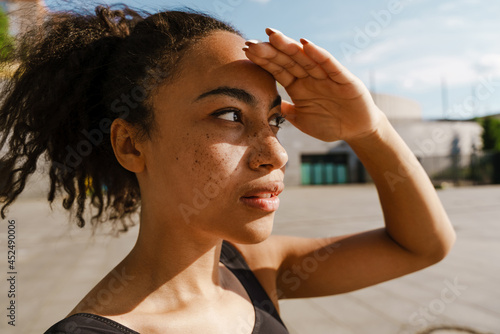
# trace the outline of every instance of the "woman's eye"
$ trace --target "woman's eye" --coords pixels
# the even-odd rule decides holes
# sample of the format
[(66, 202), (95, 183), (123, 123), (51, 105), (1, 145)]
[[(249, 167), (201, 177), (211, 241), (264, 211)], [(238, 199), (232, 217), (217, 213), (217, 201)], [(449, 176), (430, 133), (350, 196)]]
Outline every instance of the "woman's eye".
[[(280, 114), (276, 114), (272, 116), (275, 116), (270, 123), (272, 125), (277, 127), (278, 129), (282, 127), (280, 125), (285, 122), (285, 117)], [(271, 123), (274, 122), (274, 124)]]
[[(224, 109), (226, 110), (221, 110), (214, 113), (212, 114), (217, 118), (222, 119), (233, 122), (238, 122), (242, 123), (241, 112), (240, 110), (230, 109)], [(270, 125), (279, 128), (277, 129), (281, 128), (281, 123), (285, 122), (285, 118), (281, 113), (277, 113), (275, 114), (274, 114), (269, 122)]]
[(237, 110), (228, 109), (226, 110), (219, 111), (215, 113), (214, 114), (215, 117), (223, 119), (234, 122), (241, 122), (241, 117), (240, 112), (241, 111)]

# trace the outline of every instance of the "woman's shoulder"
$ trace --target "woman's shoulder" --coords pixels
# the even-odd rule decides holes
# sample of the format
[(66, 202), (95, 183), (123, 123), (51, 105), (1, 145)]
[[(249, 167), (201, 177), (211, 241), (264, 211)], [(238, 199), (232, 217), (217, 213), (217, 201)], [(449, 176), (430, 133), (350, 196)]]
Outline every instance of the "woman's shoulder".
[(82, 334), (139, 334), (139, 333), (119, 323), (107, 318), (89, 313), (77, 313), (61, 320), (49, 328), (44, 334), (73, 334), (77, 333)]
[[(274, 272), (279, 271), (284, 261), (298, 253), (303, 249), (309, 250), (312, 245), (316, 245), (319, 239), (311, 238), (298, 237), (283, 235), (271, 235), (265, 240), (256, 244), (246, 244), (230, 243), (231, 246), (236, 249), (243, 258), (250, 268), (254, 271), (264, 268)], [(226, 240), (225, 244), (229, 244)]]

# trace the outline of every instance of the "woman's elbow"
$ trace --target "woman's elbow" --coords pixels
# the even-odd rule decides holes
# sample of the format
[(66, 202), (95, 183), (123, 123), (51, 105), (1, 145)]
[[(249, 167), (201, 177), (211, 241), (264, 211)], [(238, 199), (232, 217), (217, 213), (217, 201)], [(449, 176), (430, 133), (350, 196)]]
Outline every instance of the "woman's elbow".
[(449, 254), (453, 247), (455, 243), (457, 238), (455, 230), (451, 227), (446, 231), (439, 234), (435, 243), (431, 246), (427, 255), (432, 265), (433, 264), (439, 262), (445, 258)]

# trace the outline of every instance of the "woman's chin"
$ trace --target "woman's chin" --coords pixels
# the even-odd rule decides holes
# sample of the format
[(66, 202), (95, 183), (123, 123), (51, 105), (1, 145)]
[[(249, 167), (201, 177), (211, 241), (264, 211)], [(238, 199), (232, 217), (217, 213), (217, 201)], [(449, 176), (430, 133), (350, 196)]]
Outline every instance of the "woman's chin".
[(271, 235), (273, 226), (274, 215), (266, 217), (246, 223), (242, 228), (237, 231), (235, 231), (226, 237), (224, 239), (234, 243), (247, 244), (254, 244), (262, 242), (268, 238)]

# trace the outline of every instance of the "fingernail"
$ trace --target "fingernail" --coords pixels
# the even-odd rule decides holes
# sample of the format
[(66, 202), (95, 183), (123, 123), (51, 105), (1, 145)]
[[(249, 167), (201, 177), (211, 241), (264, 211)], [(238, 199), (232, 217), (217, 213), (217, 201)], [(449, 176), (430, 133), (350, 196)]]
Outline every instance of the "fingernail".
[(249, 49), (249, 47), (247, 46), (245, 46), (241, 49), (244, 51), (248, 51)]
[(266, 28), (266, 33), (269, 37), (272, 33), (279, 33), (281, 32), (277, 30), (272, 28)]
[(311, 43), (312, 44), (313, 44), (312, 42), (304, 38), (301, 38), (300, 41), (303, 45)]
[(248, 40), (244, 43), (248, 46), (251, 45), (255, 45), (263, 42), (260, 40), (254, 39), (250, 39), (252, 40)]

